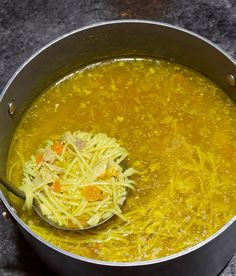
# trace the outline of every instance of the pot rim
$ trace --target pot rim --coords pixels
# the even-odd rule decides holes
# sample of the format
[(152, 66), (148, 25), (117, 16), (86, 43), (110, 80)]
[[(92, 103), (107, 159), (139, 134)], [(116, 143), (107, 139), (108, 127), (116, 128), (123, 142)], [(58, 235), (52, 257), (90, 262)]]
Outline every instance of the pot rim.
[[(193, 252), (214, 240), (214, 239), (220, 235), (236, 221), (236, 215), (232, 218), (221, 228), (215, 233), (208, 238), (201, 242), (193, 246), (174, 254), (164, 257), (157, 259), (144, 261), (128, 262), (111, 262), (88, 258), (78, 255), (71, 253), (56, 246), (48, 242), (32, 231), (18, 216), (7, 200), (2, 191), (0, 189), (0, 198), (8, 211), (20, 226), (27, 232), (40, 242), (54, 250), (62, 254), (77, 260), (98, 265), (102, 265), (116, 267), (142, 266), (156, 264), (170, 261), (174, 259), (179, 258), (189, 253)], [(185, 33), (203, 41), (211, 46), (217, 50), (228, 59), (236, 66), (236, 61), (228, 54), (222, 49), (209, 40), (200, 35), (181, 27), (176, 26), (171, 24), (155, 21), (148, 20), (130, 19), (126, 19), (122, 20), (115, 20), (96, 23), (85, 26), (71, 31), (65, 34), (58, 37), (45, 45), (38, 50), (25, 61), (16, 71), (7, 83), (3, 89), (2, 93), (0, 95), (0, 103), (3, 98), (9, 87), (16, 77), (27, 64), (47, 48), (56, 43), (76, 33), (90, 29), (102, 26), (117, 24), (131, 24), (135, 23), (142, 24), (155, 25), (169, 28), (177, 30)]]

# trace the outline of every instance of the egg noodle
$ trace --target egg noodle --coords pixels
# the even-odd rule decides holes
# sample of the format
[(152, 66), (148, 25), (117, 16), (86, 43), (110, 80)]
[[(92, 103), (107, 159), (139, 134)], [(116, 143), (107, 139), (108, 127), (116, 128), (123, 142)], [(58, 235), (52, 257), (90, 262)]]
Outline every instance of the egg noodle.
[(89, 226), (93, 226), (115, 214), (123, 220), (127, 220), (120, 209), (126, 198), (128, 188), (134, 189), (134, 181), (129, 177), (136, 172), (133, 168), (125, 168), (124, 161), (128, 155), (127, 150), (120, 146), (114, 138), (110, 138), (105, 134), (100, 133), (96, 134), (78, 131), (73, 133), (69, 132), (64, 133), (58, 141), (47, 141), (46, 146), (40, 149), (25, 163), (23, 171), (24, 175), (21, 189), (25, 192), (26, 196), (24, 207), (26, 209), (31, 209), (34, 199), (39, 206), (43, 214), (49, 219), (60, 226), (74, 227), (82, 229)]

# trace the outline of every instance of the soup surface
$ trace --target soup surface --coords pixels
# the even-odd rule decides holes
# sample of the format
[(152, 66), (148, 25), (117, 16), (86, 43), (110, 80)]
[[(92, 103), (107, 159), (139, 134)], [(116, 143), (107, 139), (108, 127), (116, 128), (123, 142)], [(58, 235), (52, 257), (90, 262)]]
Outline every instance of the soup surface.
[(64, 78), (46, 90), (27, 110), (14, 135), (9, 153), (8, 166), (8, 175), (11, 180), (20, 185), (22, 178), (22, 168), (25, 161), (29, 160), (31, 155), (49, 139), (56, 139), (66, 131), (104, 132), (111, 137), (115, 137), (129, 152), (129, 164), (141, 173), (133, 178), (137, 183), (135, 192), (131, 191), (122, 210), (128, 219), (127, 223), (116, 217), (91, 231), (69, 232), (55, 229), (43, 223), (35, 214), (22, 211), (23, 202), (11, 195), (11, 198), (20, 216), (33, 231), (51, 243), (65, 250), (86, 257), (109, 261), (135, 261), (155, 259), (175, 253), (201, 242), (219, 229), (236, 214), (236, 109), (234, 103), (212, 82), (198, 73), (180, 65), (163, 60), (129, 58), (108, 60), (80, 69)]

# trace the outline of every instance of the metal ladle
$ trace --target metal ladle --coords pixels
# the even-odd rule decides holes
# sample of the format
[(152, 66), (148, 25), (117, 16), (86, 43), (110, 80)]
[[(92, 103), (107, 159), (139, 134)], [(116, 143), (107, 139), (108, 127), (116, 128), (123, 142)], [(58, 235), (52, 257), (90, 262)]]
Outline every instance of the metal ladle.
[[(43, 214), (38, 204), (34, 201), (33, 204), (33, 208), (34, 210), (41, 219), (48, 224), (56, 228), (64, 230), (78, 231), (79, 230), (85, 230), (96, 227), (104, 223), (110, 219), (114, 216), (114, 213), (109, 217), (95, 225), (89, 226), (82, 228), (72, 228), (58, 225), (58, 224), (52, 221), (45, 216)], [(0, 184), (2, 184), (5, 188), (11, 192), (16, 196), (24, 200), (26, 199), (26, 197), (25, 192), (16, 187), (12, 182), (3, 177), (0, 177)], [(127, 198), (128, 190), (128, 189), (127, 188), (126, 196)], [(124, 202), (121, 204), (123, 205), (125, 201), (124, 199)]]

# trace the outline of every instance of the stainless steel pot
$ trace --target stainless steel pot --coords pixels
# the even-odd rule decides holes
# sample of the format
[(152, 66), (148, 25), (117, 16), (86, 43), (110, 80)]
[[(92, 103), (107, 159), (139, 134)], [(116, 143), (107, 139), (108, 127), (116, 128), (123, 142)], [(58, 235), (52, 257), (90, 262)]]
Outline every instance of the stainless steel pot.
[[(93, 25), (72, 32), (63, 36), (44, 47), (23, 64), (10, 80), (1, 95), (0, 104), (0, 174), (5, 175), (7, 154), (11, 136), (24, 111), (40, 92), (50, 84), (71, 71), (82, 65), (105, 58), (131, 56), (147, 56), (168, 59), (188, 66), (204, 74), (221, 87), (232, 99), (236, 102), (236, 89), (235, 85), (236, 67), (236, 62), (224, 52), (207, 40), (195, 34), (180, 28), (166, 24), (139, 20), (123, 20)], [(174, 255), (156, 260), (130, 263), (108, 262), (94, 260), (71, 254), (48, 243), (35, 234), (24, 224), (11, 207), (7, 199), (7, 192), (3, 190), (0, 194), (2, 201), (19, 226), (23, 234), (43, 261), (54, 271), (60, 275), (128, 275), (132, 273), (139, 275), (186, 276), (215, 276), (220, 272), (236, 250), (236, 216), (214, 235), (200, 244)]]

